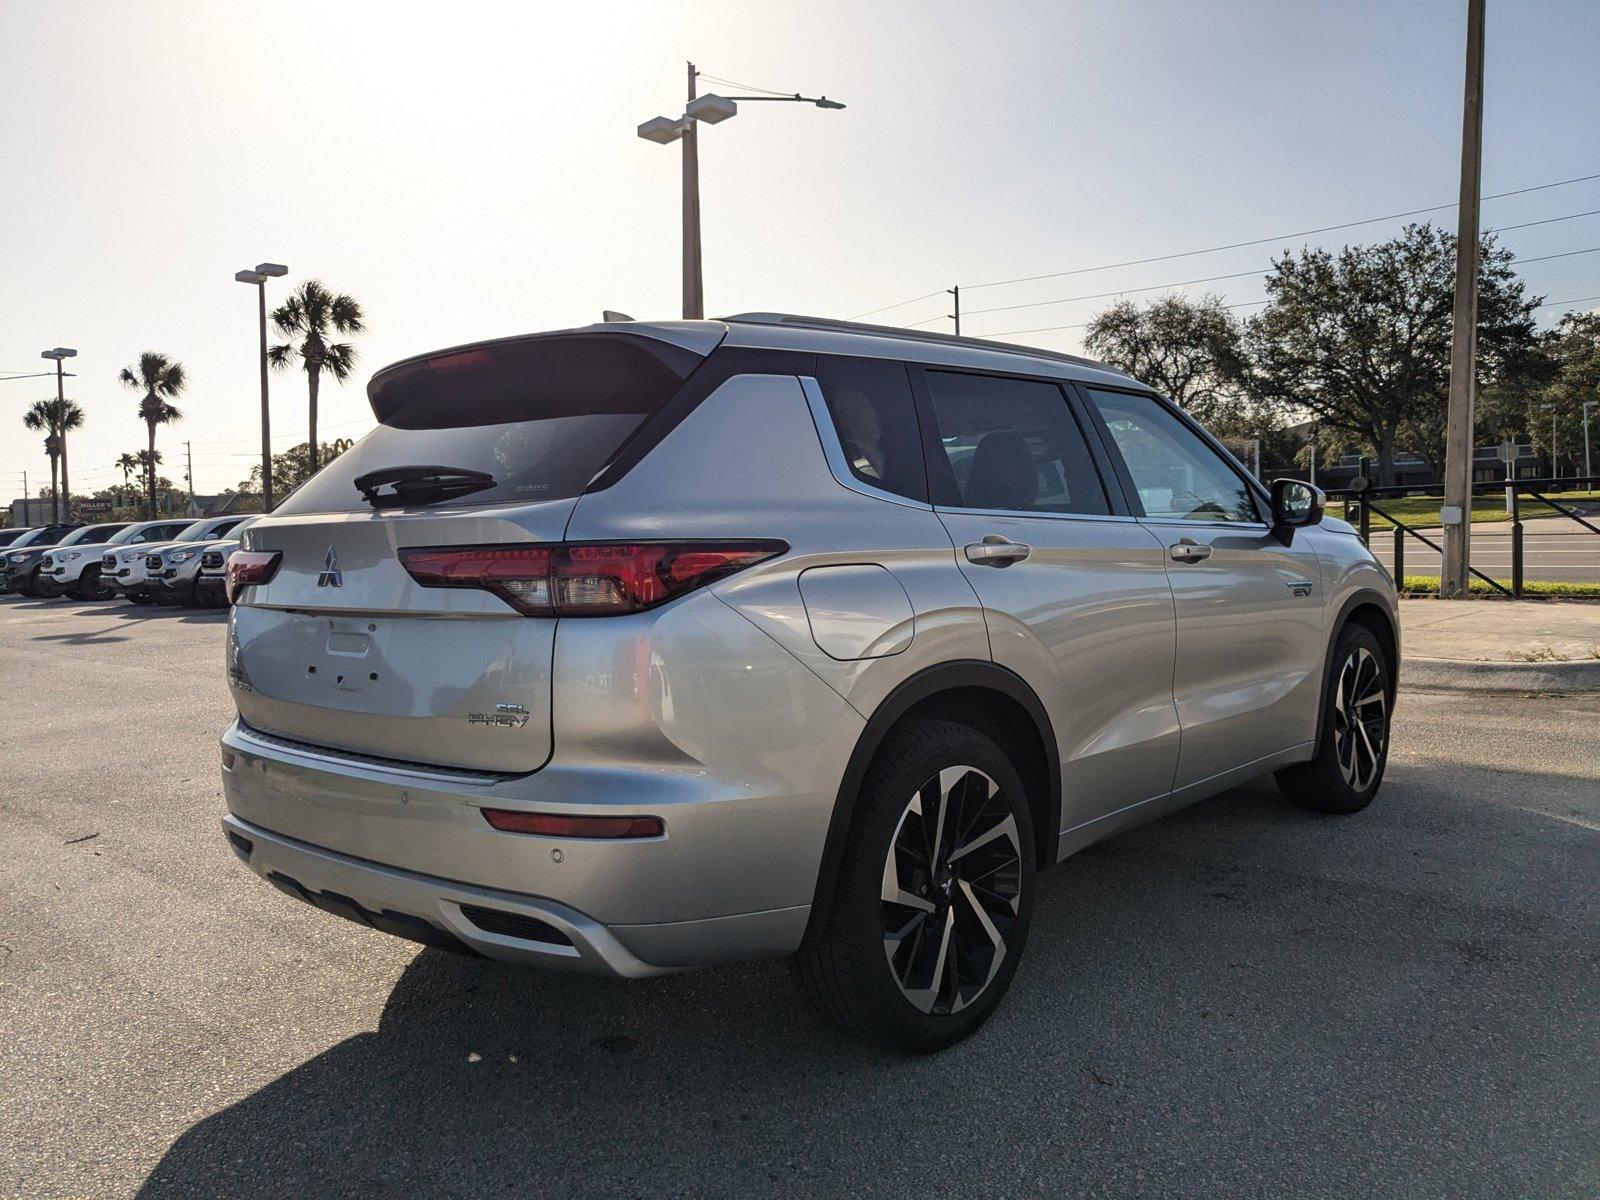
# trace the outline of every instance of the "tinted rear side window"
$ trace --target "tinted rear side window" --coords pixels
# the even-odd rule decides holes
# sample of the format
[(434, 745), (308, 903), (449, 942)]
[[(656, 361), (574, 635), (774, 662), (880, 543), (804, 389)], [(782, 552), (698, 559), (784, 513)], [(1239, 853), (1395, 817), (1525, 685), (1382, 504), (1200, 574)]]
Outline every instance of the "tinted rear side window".
[(380, 426), (303, 485), (275, 511), (288, 514), (369, 509), (353, 480), (382, 468), (425, 465), (489, 473), (495, 485), (450, 503), (457, 505), (539, 501), (575, 497), (645, 418), (668, 399), (701, 361), (699, 354), (632, 334), (581, 334), (522, 339), (440, 354), (381, 372), (368, 389)]
[(938, 502), (954, 507), (1012, 511), (1106, 515), (1110, 509), (1089, 449), (1061, 389), (1054, 384), (1009, 378), (929, 371), (926, 375), (938, 439), (951, 475)]
[(887, 360), (824, 356), (819, 359), (815, 373), (853, 476), (867, 485), (920, 501), (927, 502), (927, 481), (913, 397), (904, 364)]

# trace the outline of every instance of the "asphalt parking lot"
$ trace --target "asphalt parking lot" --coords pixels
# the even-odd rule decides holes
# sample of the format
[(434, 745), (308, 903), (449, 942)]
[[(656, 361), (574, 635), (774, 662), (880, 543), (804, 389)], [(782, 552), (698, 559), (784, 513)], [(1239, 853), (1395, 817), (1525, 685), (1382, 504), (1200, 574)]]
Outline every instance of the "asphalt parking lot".
[(222, 675), (224, 615), (0, 598), (0, 744), (0, 1196), (956, 1196), (1596, 1196), (1600, 1179), (1600, 698), (1403, 694), (1387, 784), (1373, 808), (1353, 818), (1318, 818), (1284, 807), (1269, 782), (1236, 791), (1094, 848), (1045, 876), (1026, 960), (998, 1017), (970, 1041), (934, 1059), (889, 1058), (843, 1039), (809, 1012), (778, 962), (632, 984), (558, 977), (420, 949), (298, 906), (246, 872), (220, 837), (216, 736), (231, 714)]

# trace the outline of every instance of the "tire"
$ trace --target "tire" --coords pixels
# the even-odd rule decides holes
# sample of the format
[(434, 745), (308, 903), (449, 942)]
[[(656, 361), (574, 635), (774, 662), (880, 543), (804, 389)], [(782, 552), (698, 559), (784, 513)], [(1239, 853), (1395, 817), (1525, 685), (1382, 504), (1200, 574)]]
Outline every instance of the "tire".
[[(947, 721), (912, 721), (890, 733), (870, 765), (856, 802), (832, 896), (795, 961), (801, 986), (821, 1012), (850, 1034), (891, 1049), (921, 1054), (943, 1050), (971, 1034), (994, 1012), (1009, 986), (1026, 942), (1034, 898), (1035, 850), (1030, 810), (1016, 769), (993, 741), (967, 726)], [(941, 828), (946, 813), (956, 819)]]
[[(1370, 804), (1382, 782), (1389, 746), (1389, 726), (1394, 692), (1393, 667), (1373, 632), (1358, 624), (1347, 624), (1339, 633), (1325, 686), (1322, 715), (1322, 734), (1314, 759), (1276, 772), (1275, 777), (1281, 792), (1292, 805), (1309, 811), (1344, 814), (1358, 812)], [(1360, 719), (1351, 720), (1352, 709)]]
[(85, 566), (76, 587), (71, 594), (81, 601), (88, 601), (106, 599), (109, 593), (100, 583), (100, 568), (96, 566)]

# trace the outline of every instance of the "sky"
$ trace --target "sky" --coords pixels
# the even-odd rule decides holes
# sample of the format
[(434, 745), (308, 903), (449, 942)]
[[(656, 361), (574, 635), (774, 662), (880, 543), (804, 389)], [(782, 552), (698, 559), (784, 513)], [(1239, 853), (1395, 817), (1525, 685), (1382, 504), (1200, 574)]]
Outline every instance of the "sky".
[[(146, 444), (135, 395), (118, 387), (117, 370), (153, 348), (186, 364), (185, 420), (157, 432), (166, 474), (179, 481), (187, 441), (202, 494), (238, 483), (259, 455), (256, 296), (231, 276), (263, 260), (288, 264), (268, 301), (309, 277), (359, 298), (369, 317), (354, 378), (321, 390), (322, 437), (356, 436), (373, 426), (363, 387), (374, 369), (411, 354), (481, 338), (587, 324), (611, 308), (649, 319), (680, 315), (679, 151), (637, 139), (640, 121), (683, 111), (686, 65), (761, 88), (829, 95), (847, 109), (755, 103), (700, 136), (707, 313), (777, 310), (847, 318), (935, 291), (870, 319), (948, 330), (946, 286), (963, 285), (964, 331), (1069, 351), (1108, 296), (983, 314), (982, 309), (1141, 289), (1263, 269), (1282, 250), (1382, 239), (1399, 231), (1400, 219), (1315, 236), (1284, 235), (1453, 201), (1458, 183), (1466, 0), (1248, 0), (996, 2), (548, 3), (166, 0), (5, 0), (0, 6), (0, 375), (47, 369), (38, 352), (60, 344), (78, 348), (67, 390), (88, 417), (69, 445), (75, 494), (120, 481), (116, 457)], [(1486, 195), (1600, 174), (1600, 5), (1590, 0), (1488, 0), (1483, 188)], [(1504, 233), (1503, 241), (1525, 259), (1600, 246), (1600, 178), (1483, 202), (1487, 227), (1590, 214)], [(21, 427), (23, 409), (54, 392), (51, 379), (0, 381), (0, 502), (50, 476), (39, 436)], [(1600, 296), (1600, 252), (1528, 264), (1529, 289), (1553, 301)], [(306, 440), (305, 378), (299, 371), (272, 379), (274, 448)], [(1256, 275), (1171, 289), (1215, 292), (1241, 305), (1265, 294)], [(1273, 243), (1110, 270), (1088, 268), (1264, 237)], [(978, 285), (1076, 271), (1024, 284)], [(1454, 228), (1450, 207), (1426, 216)]]

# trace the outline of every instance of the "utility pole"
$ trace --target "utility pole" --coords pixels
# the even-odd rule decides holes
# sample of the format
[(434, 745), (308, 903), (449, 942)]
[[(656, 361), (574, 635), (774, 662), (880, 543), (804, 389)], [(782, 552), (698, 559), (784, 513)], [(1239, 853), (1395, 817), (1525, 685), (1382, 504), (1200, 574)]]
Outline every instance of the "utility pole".
[(961, 330), (960, 287), (957, 285), (947, 290), (947, 293), (952, 295), (954, 299), (954, 311), (950, 315), (954, 323), (954, 335), (960, 336)]
[(1587, 482), (1592, 487), (1593, 476), (1590, 452), (1589, 423), (1589, 409), (1597, 403), (1593, 400), (1587, 400), (1582, 403), (1582, 423), (1584, 439), (1584, 470)]
[[(682, 282), (683, 319), (701, 320), (704, 316), (700, 202), (698, 176), (697, 121), (686, 120), (687, 128), (683, 134), (682, 227), (683, 253)], [(687, 65), (687, 98), (691, 103), (696, 99), (698, 70), (690, 61)]]
[(1475, 366), (1484, 64), (1485, 0), (1467, 0), (1468, 12), (1455, 282), (1446, 443), (1445, 500), (1441, 516), (1444, 536), (1440, 595), (1445, 598), (1469, 596), (1471, 482), (1474, 445)]
[(190, 504), (194, 505), (194, 491), (192, 467), (192, 443), (186, 439), (185, 445), (186, 447), (186, 457), (187, 461), (186, 472)]

